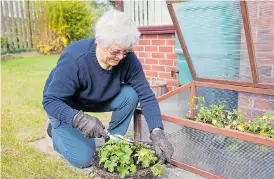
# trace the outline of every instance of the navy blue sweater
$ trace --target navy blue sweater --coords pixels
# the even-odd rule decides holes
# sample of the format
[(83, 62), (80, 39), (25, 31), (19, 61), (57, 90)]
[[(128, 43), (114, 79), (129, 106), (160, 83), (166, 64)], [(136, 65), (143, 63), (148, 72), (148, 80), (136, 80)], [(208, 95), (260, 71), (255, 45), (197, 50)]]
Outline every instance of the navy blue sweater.
[(65, 123), (72, 126), (73, 117), (81, 110), (85, 111), (89, 111), (88, 106), (97, 106), (109, 100), (118, 94), (123, 83), (130, 85), (135, 90), (138, 95), (143, 113), (148, 125), (150, 131), (156, 128), (163, 128), (162, 120), (158, 103), (147, 81), (141, 65), (134, 52), (130, 52), (126, 57), (110, 70), (106, 70), (101, 67), (98, 62), (95, 53), (96, 49), (95, 38), (91, 38), (74, 42), (68, 46), (60, 57), (55, 68), (51, 72), (46, 82), (43, 94), (43, 106), (46, 112), (51, 116), (61, 121), (61, 123)]

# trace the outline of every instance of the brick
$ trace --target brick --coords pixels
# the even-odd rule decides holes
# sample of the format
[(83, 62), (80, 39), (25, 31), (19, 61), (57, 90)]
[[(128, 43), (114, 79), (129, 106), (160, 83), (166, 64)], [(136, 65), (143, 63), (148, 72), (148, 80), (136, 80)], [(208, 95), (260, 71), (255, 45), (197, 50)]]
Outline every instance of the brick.
[(274, 30), (271, 28), (265, 29), (259, 28), (261, 29), (257, 29), (257, 42), (262, 43), (269, 43), (269, 39), (272, 39), (274, 35)]
[(152, 45), (165, 45), (165, 40), (152, 40)]
[(157, 34), (155, 35), (150, 34), (146, 34), (142, 36), (144, 37), (142, 38), (147, 39), (158, 39), (158, 35)]
[(163, 65), (174, 66), (174, 65), (173, 61), (175, 60), (170, 60), (161, 59), (160, 61), (159, 59), (159, 64)]
[(152, 58), (165, 58), (165, 54), (163, 53), (152, 53)]
[(152, 71), (165, 71), (165, 66), (153, 65), (152, 67)]
[(135, 51), (144, 51), (145, 47), (144, 46), (136, 45), (133, 47), (134, 52)]
[(145, 63), (145, 59), (143, 58), (139, 58), (140, 63), (144, 64)]
[(259, 16), (262, 17), (272, 17), (274, 16), (274, 12), (273, 10), (274, 8), (273, 3), (269, 2), (270, 3), (266, 3), (262, 4), (262, 2), (259, 6)]
[(252, 110), (247, 108), (241, 107), (239, 107), (239, 109), (242, 113), (244, 115), (244, 119), (248, 120), (252, 119)]
[(177, 55), (174, 53), (166, 53), (166, 58), (169, 59), (177, 59)]
[(146, 59), (145, 62), (145, 64), (158, 64), (158, 59)]
[(174, 34), (162, 34), (158, 35), (158, 38), (161, 39), (170, 39), (174, 38), (173, 35)]
[(172, 79), (171, 74), (166, 72), (159, 72), (159, 78)]
[(150, 57), (151, 55), (151, 53), (141, 52), (139, 52), (139, 57)]
[(260, 77), (260, 82), (263, 83), (273, 84), (274, 82), (274, 78), (270, 77), (272, 78)]
[(257, 110), (258, 109), (269, 111), (274, 111), (274, 103), (273, 101), (265, 100), (260, 100), (256, 99), (254, 102), (254, 106)]
[(141, 39), (141, 41), (140, 39), (138, 44), (141, 45), (150, 45), (150, 40), (145, 40)]
[(145, 49), (145, 51), (150, 52), (158, 52), (158, 46), (146, 46)]
[(264, 110), (253, 110), (255, 109), (251, 110), (251, 119), (256, 119), (254, 118), (259, 117), (263, 116), (266, 111)]
[(143, 70), (151, 70), (151, 65), (143, 64), (142, 63)]
[(158, 73), (157, 72), (149, 71), (144, 71), (147, 78), (148, 77), (158, 77)]
[(175, 40), (166, 40), (166, 45), (170, 45), (175, 46), (176, 42), (175, 44)]
[[(274, 17), (273, 19), (269, 18), (259, 18), (255, 20), (256, 27), (257, 26), (272, 27), (274, 26)], [(253, 24), (255, 23), (250, 23)]]
[(174, 47), (159, 47), (159, 52), (174, 52)]
[(176, 66), (166, 66), (165, 68), (167, 69), (164, 71), (168, 72), (171, 72), (172, 68), (175, 72), (176, 70)]
[(239, 96), (238, 103), (240, 107), (243, 107), (248, 108), (252, 108), (253, 104), (253, 99), (252, 98), (240, 97)]
[(274, 101), (274, 96), (272, 95), (257, 94), (253, 94), (253, 98), (263, 100), (270, 100)]
[(273, 44), (259, 43), (255, 43), (254, 47), (257, 53), (258, 51), (262, 52), (272, 52), (273, 50)]
[(248, 5), (249, 15), (254, 18), (255, 17), (257, 16), (258, 12), (258, 3), (257, 3), (253, 1), (251, 2), (249, 2)]
[(272, 66), (260, 66), (258, 69), (259, 76), (262, 77), (260, 76), (271, 77), (272, 75)]
[(167, 85), (170, 86), (178, 86), (179, 84), (178, 80), (172, 79), (167, 79), (166, 82), (167, 80)]

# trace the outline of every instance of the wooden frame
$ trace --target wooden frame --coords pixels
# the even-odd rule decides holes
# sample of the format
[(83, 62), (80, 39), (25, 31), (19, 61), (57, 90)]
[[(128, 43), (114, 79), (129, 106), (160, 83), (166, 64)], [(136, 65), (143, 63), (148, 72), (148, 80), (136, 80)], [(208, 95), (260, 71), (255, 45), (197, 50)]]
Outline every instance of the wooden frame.
[[(223, 136), (235, 138), (244, 141), (262, 145), (272, 147), (274, 148), (274, 139), (263, 137), (249, 133), (228, 129), (222, 128), (218, 128), (212, 125), (207, 124), (186, 119), (178, 117), (165, 115), (161, 115), (163, 120), (169, 122), (192, 128), (199, 129), (199, 130), (214, 133)], [(247, 87), (231, 85), (226, 85), (215, 83), (211, 83), (199, 81), (193, 81), (182, 86), (161, 96), (157, 98), (157, 101), (160, 102), (172, 96), (185, 90), (190, 90), (190, 96), (192, 100), (196, 94), (196, 87), (204, 87), (222, 89), (232, 90), (240, 92), (245, 92), (257, 94), (274, 95), (274, 90), (270, 89), (262, 89), (251, 87)], [(221, 177), (188, 165), (180, 162), (175, 159), (172, 159), (171, 163), (176, 166), (183, 169), (207, 178), (214, 179), (221, 179)], [(134, 117), (134, 127), (136, 140), (140, 140), (142, 131), (141, 126), (141, 119), (142, 111), (139, 107), (135, 112)], [(192, 110), (190, 118), (195, 116), (194, 110)], [(195, 100), (193, 100), (191, 106), (195, 105)]]
[(242, 14), (243, 21), (247, 44), (249, 59), (251, 70), (252, 78), (252, 82), (238, 81), (227, 80), (213, 79), (197, 77), (197, 75), (191, 59), (191, 57), (188, 51), (187, 45), (182, 34), (182, 31), (180, 27), (172, 5), (172, 3), (185, 2), (183, 1), (169, 1), (167, 0), (166, 3), (171, 16), (171, 18), (175, 27), (175, 29), (183, 51), (186, 57), (186, 60), (191, 73), (192, 77), (194, 81), (208, 82), (213, 83), (226, 85), (230, 85), (248, 87), (256, 88), (261, 89), (274, 89), (274, 84), (268, 84), (260, 83), (256, 65), (256, 61), (255, 56), (253, 40), (252, 38), (250, 22), (249, 17), (246, 1), (240, 1), (240, 5)]

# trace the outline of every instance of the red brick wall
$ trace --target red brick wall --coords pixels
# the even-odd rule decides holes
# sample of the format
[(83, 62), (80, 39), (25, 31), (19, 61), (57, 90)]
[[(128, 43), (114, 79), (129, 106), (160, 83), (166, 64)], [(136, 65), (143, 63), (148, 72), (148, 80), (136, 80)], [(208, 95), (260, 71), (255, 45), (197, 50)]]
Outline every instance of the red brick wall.
[(163, 79), (167, 81), (169, 91), (175, 88), (179, 85), (177, 79), (171, 77), (171, 69), (176, 70), (176, 54), (174, 53), (175, 43), (175, 34), (149, 34), (145, 35), (142, 35), (140, 40), (137, 45), (135, 45), (133, 49), (135, 53), (138, 57), (141, 62), (147, 78), (152, 78)]
[[(254, 43), (254, 47), (258, 71), (260, 82), (265, 83), (269, 83), (274, 84), (274, 1), (263, 2), (259, 2), (251, 1), (253, 2), (248, 2), (248, 6), (251, 26), (253, 39)], [(239, 106), (241, 110), (245, 112), (248, 117), (253, 118), (259, 115), (261, 115), (266, 111), (274, 113), (274, 96), (266, 95), (257, 95), (245, 93), (241, 93), (239, 96)], [(247, 69), (246, 66), (247, 57), (245, 54), (241, 61), (242, 69)], [(248, 71), (242, 71), (242, 76), (247, 76)], [(246, 49), (245, 45), (242, 45), (242, 50)], [(244, 44), (246, 43), (244, 38), (242, 38)], [(249, 79), (252, 80), (251, 76)], [(244, 37), (244, 34), (241, 35)]]

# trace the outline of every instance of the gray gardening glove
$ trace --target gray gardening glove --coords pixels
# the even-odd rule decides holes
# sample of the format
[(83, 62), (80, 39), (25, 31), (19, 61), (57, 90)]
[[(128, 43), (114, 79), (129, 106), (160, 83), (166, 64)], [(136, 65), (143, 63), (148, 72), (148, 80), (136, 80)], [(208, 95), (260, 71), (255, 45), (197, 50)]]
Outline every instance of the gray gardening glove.
[(94, 138), (107, 137), (107, 133), (104, 130), (105, 128), (102, 123), (99, 119), (93, 116), (90, 116), (81, 111), (78, 111), (80, 112), (76, 114), (73, 120), (72, 125), (75, 129), (76, 128), (81, 131), (81, 132), (84, 136), (85, 137), (90, 138)]
[(172, 145), (167, 139), (165, 136), (164, 131), (161, 129), (157, 128), (153, 130), (150, 135), (150, 138), (152, 141), (153, 146), (157, 155), (160, 159), (160, 163), (164, 163), (165, 161), (170, 162), (172, 156), (174, 152), (174, 149)]

